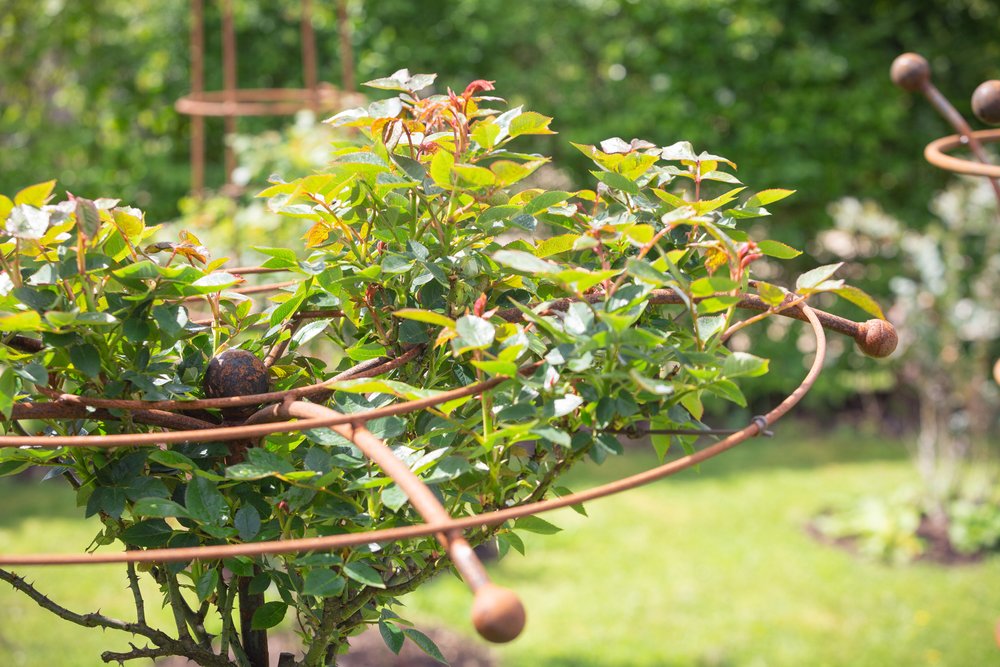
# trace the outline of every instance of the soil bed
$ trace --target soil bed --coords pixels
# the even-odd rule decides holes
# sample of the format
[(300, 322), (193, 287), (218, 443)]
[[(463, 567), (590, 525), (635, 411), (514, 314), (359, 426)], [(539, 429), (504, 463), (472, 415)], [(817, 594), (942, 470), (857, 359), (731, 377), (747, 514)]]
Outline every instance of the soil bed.
[[(947, 525), (932, 521), (927, 517), (923, 517), (917, 531), (917, 535), (924, 544), (924, 552), (912, 561), (930, 563), (946, 567), (967, 565), (981, 562), (990, 552), (979, 552), (972, 554), (964, 554), (955, 549), (948, 536)], [(839, 548), (859, 557), (858, 537), (834, 537), (824, 534), (812, 520), (805, 525), (805, 531), (814, 539), (823, 544)]]

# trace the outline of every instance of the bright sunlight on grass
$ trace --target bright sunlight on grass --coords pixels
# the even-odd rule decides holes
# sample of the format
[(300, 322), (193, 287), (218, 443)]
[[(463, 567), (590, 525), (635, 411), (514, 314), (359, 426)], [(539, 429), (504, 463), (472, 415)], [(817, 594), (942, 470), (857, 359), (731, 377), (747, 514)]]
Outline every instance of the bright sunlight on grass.
[[(527, 539), (527, 558), (514, 554), (494, 568), (496, 580), (520, 592), (528, 610), (528, 626), (521, 639), (496, 651), (505, 666), (700, 666), (876, 667), (934, 665), (962, 667), (1000, 664), (1000, 651), (993, 641), (993, 626), (1000, 614), (1000, 557), (975, 565), (946, 569), (920, 564), (894, 569), (815, 543), (802, 528), (819, 509), (860, 495), (888, 493), (915, 478), (902, 446), (847, 433), (796, 440), (792, 435), (808, 433), (810, 425), (784, 423), (775, 439), (752, 441), (691, 472), (587, 506), (588, 520), (568, 510), (545, 516), (565, 530), (557, 535)], [(446, 622), (473, 636), (467, 618), (470, 596), (455, 578), (446, 578), (408, 598), (410, 616), (420, 621)], [(576, 490), (656, 464), (654, 456), (636, 454), (574, 476), (570, 485)]]
[[(776, 439), (752, 441), (693, 472), (587, 506), (588, 520), (568, 510), (545, 517), (566, 529), (557, 535), (527, 538), (527, 558), (514, 554), (493, 569), (498, 581), (520, 592), (529, 611), (528, 626), (522, 638), (495, 651), (505, 666), (810, 666), (886, 667), (904, 665), (972, 666), (1000, 664), (1000, 651), (992, 641), (993, 626), (1000, 614), (1000, 558), (950, 569), (920, 564), (899, 568), (861, 561), (846, 553), (817, 544), (804, 533), (803, 526), (818, 509), (864, 494), (888, 493), (915, 478), (901, 446), (848, 432), (793, 439), (815, 427), (785, 423)], [(102, 650), (125, 647), (127, 638), (77, 627), (37, 610), (32, 603), (0, 583), (0, 665), (93, 666)], [(95, 528), (79, 520), (71, 495), (55, 484), (28, 485), (4, 481), (0, 487), (5, 509), (0, 521), (0, 548), (4, 551), (78, 550), (86, 546)], [(14, 568), (71, 609), (129, 616), (130, 600), (120, 568)], [(473, 636), (467, 617), (471, 600), (463, 585), (449, 576), (409, 597), (403, 614), (421, 623), (448, 623)], [(579, 489), (656, 464), (644, 450), (573, 475), (571, 486)]]

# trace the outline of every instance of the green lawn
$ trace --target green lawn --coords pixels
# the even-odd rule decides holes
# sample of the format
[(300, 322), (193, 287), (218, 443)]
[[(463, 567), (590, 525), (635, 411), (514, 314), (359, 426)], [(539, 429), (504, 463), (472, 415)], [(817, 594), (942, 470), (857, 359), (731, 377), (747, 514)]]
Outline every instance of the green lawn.
[[(694, 666), (885, 667), (924, 665), (975, 666), (1000, 665), (1000, 651), (993, 641), (993, 625), (1000, 616), (1000, 558), (948, 570), (920, 564), (898, 569), (860, 561), (848, 554), (819, 545), (803, 533), (802, 526), (820, 508), (864, 494), (887, 493), (914, 479), (902, 446), (846, 433), (831, 436), (807, 435), (808, 425), (780, 424), (782, 437), (750, 442), (692, 472), (589, 505), (587, 520), (568, 510), (546, 516), (565, 529), (559, 535), (527, 539), (527, 557), (511, 556), (493, 571), (498, 582), (520, 592), (528, 611), (528, 625), (521, 639), (496, 651), (505, 666)], [(410, 615), (418, 620), (445, 622), (472, 633), (467, 617), (471, 596), (451, 577), (418, 592), (409, 599)], [(576, 475), (572, 488), (581, 488), (655, 464), (654, 456), (634, 455)]]
[[(517, 666), (823, 666), (1000, 665), (1000, 651), (993, 642), (993, 625), (1000, 615), (1000, 558), (947, 570), (921, 564), (897, 569), (859, 561), (845, 553), (816, 544), (803, 533), (802, 526), (817, 509), (864, 494), (887, 493), (914, 478), (901, 446), (849, 433), (817, 435), (805, 424), (783, 424), (778, 438), (750, 442), (693, 472), (589, 505), (587, 520), (568, 510), (546, 516), (566, 530), (554, 536), (527, 538), (527, 558), (514, 554), (493, 569), (497, 581), (520, 592), (530, 615), (522, 638), (495, 651), (506, 667)], [(0, 665), (56, 665), (68, 667), (97, 665), (101, 650), (125, 647), (125, 639), (96, 630), (84, 630), (46, 615), (0, 582)], [(0, 517), (0, 550), (72, 550), (85, 547), (93, 531), (80, 521), (70, 495), (50, 483), (37, 487), (2, 482), (0, 488), (5, 510)], [(97, 609), (128, 617), (129, 599), (122, 571), (112, 568), (22, 569), (44, 591), (78, 611)], [(409, 597), (404, 614), (423, 624), (446, 623), (472, 634), (467, 619), (471, 598), (459, 581), (446, 577)], [(653, 465), (654, 458), (641, 453), (576, 473), (570, 485), (579, 489)]]

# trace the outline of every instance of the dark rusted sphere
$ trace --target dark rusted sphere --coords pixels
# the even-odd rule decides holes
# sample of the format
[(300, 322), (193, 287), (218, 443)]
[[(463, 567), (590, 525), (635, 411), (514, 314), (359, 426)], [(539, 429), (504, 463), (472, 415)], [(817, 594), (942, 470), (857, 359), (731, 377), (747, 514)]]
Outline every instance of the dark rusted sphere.
[(869, 356), (880, 358), (889, 356), (896, 348), (898, 341), (898, 336), (892, 324), (887, 321), (879, 319), (872, 319), (859, 325), (855, 339), (863, 353)]
[(930, 79), (930, 69), (927, 60), (918, 54), (914, 53), (904, 53), (893, 61), (890, 72), (890, 76), (894, 84), (903, 89), (912, 92), (919, 91)]
[[(209, 362), (201, 384), (207, 398), (220, 398), (265, 393), (269, 391), (269, 382), (268, 371), (261, 360), (248, 351), (237, 349), (230, 349), (214, 357)], [(228, 418), (236, 418), (250, 414), (255, 410), (255, 406), (242, 406), (223, 409), (223, 415)]]
[(972, 96), (971, 102), (973, 111), (978, 118), (985, 123), (992, 124), (1000, 124), (1000, 80), (991, 80), (982, 83), (977, 87)]
[(503, 643), (511, 641), (519, 635), (525, 626), (526, 616), (524, 608), (517, 596), (510, 590), (488, 583), (479, 588), (476, 592), (472, 608), (472, 621), (479, 634), (485, 639), (494, 643)]

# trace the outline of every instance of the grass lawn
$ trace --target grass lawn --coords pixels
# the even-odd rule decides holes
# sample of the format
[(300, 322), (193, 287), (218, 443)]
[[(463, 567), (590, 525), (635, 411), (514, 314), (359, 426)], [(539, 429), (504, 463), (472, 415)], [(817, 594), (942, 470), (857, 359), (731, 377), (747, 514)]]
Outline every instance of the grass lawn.
[[(588, 506), (589, 519), (567, 510), (545, 516), (565, 529), (555, 536), (527, 536), (528, 557), (513, 554), (493, 569), (497, 581), (520, 592), (529, 612), (528, 628), (520, 639), (495, 651), (504, 666), (599, 666), (873, 666), (950, 665), (958, 667), (1000, 665), (1000, 651), (993, 642), (993, 626), (1000, 614), (1000, 557), (948, 570), (921, 564), (896, 569), (861, 560), (815, 543), (801, 529), (818, 509), (864, 494), (888, 493), (914, 479), (901, 445), (851, 433), (810, 434), (811, 425), (784, 423), (775, 439), (752, 441), (694, 471)], [(127, 638), (77, 627), (50, 616), (0, 582), (0, 665), (93, 666), (102, 650), (126, 647)], [(94, 528), (79, 520), (70, 495), (51, 483), (30, 486), (1, 481), (0, 551), (79, 550), (87, 545)], [(79, 612), (95, 609), (129, 618), (130, 600), (121, 568), (19, 568), (46, 593)], [(400, 611), (420, 624), (446, 623), (472, 635), (467, 619), (471, 598), (459, 581), (444, 577), (407, 598), (408, 608)], [(575, 473), (569, 485), (579, 489), (653, 465), (656, 460), (643, 452)]]
[[(514, 553), (493, 569), (495, 580), (520, 592), (528, 611), (528, 626), (520, 639), (495, 651), (503, 665), (596, 666), (884, 667), (930, 665), (963, 667), (1000, 665), (1000, 650), (993, 641), (993, 627), (1000, 615), (1000, 556), (975, 565), (946, 569), (920, 564), (897, 568), (859, 561), (849, 554), (814, 543), (801, 527), (820, 508), (866, 494), (888, 493), (914, 479), (902, 445), (846, 432), (832, 435), (808, 433), (809, 425), (782, 423), (774, 439), (752, 441), (692, 471), (625, 494), (587, 505), (588, 519), (566, 510), (545, 516), (565, 530), (557, 535), (528, 537), (526, 558)], [(409, 616), (420, 622), (443, 622), (473, 633), (467, 618), (471, 598), (455, 578), (446, 578), (408, 597)], [(655, 457), (640, 453), (574, 475), (571, 488), (582, 488), (656, 464)]]

